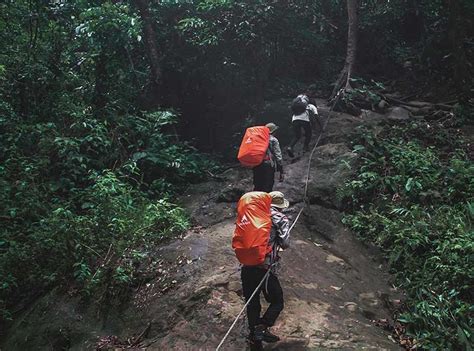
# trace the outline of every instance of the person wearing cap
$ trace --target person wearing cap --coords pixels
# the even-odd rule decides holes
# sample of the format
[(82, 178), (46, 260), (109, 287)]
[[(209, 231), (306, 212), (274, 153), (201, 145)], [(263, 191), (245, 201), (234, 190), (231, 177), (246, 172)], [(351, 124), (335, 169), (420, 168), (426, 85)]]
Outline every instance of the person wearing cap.
[[(269, 244), (273, 249), (265, 258), (264, 264), (259, 266), (242, 266), (241, 274), (243, 294), (247, 302), (265, 275), (268, 269), (270, 269), (268, 280), (263, 284), (249, 303), (247, 307), (247, 315), (250, 332), (249, 337), (250, 345), (252, 350), (263, 350), (262, 341), (267, 342), (277, 342), (280, 338), (269, 331), (269, 329), (275, 322), (284, 307), (283, 292), (277, 274), (277, 268), (280, 258), (278, 255), (279, 248), (285, 249), (289, 247), (290, 227), (288, 217), (281, 210), (289, 207), (289, 202), (284, 196), (284, 194), (278, 191), (274, 191), (269, 193), (272, 198), (271, 209), (271, 216), (272, 224), (270, 233)], [(260, 296), (262, 291), (269, 305), (263, 316), (260, 315), (261, 311)]]
[(269, 123), (266, 126), (270, 132), (269, 146), (263, 162), (259, 165), (253, 168), (253, 177), (254, 191), (258, 191), (271, 192), (273, 189), (275, 175), (275, 171), (278, 171), (280, 175), (279, 180), (284, 181), (283, 168), (283, 160), (280, 145), (278, 139), (273, 135), (278, 128), (277, 124)]

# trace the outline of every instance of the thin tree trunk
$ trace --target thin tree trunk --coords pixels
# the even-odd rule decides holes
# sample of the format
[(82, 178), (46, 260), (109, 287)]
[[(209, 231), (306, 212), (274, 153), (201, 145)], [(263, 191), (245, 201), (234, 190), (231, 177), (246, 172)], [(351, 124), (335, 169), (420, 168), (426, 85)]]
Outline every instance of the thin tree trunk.
[(332, 92), (331, 96), (334, 97), (339, 90), (345, 85), (345, 89), (350, 89), (350, 79), (352, 75), (354, 68), (356, 58), (357, 44), (358, 20), (358, 12), (359, 0), (347, 0), (348, 24), (348, 35), (346, 57), (345, 63)]
[(154, 86), (154, 89), (158, 89), (157, 88), (161, 79), (161, 70), (159, 64), (159, 57), (160, 59), (158, 48), (156, 42), (156, 35), (155, 30), (153, 24), (152, 18), (149, 11), (149, 0), (135, 0), (134, 2), (138, 9), (143, 22), (143, 31), (145, 47), (150, 63), (151, 77), (151, 81)]

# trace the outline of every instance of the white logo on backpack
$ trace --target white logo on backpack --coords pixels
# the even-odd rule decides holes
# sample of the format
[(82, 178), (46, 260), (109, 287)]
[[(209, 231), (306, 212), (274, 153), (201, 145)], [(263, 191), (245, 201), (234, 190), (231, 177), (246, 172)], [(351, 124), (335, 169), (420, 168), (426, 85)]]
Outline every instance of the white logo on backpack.
[(250, 224), (250, 222), (245, 214), (244, 214), (241, 219), (239, 225), (240, 226), (244, 226)]

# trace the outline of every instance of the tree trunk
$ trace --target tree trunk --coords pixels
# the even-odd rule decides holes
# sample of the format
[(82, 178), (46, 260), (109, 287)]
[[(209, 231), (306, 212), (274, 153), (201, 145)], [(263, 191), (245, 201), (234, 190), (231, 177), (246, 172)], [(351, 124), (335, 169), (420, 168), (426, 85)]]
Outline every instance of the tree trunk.
[(348, 24), (348, 35), (346, 57), (345, 63), (343, 68), (334, 87), (331, 97), (334, 97), (337, 93), (343, 86), (347, 89), (350, 89), (350, 79), (352, 75), (354, 67), (356, 57), (357, 43), (358, 19), (358, 12), (359, 0), (347, 0)]
[(159, 64), (159, 60), (160, 58), (158, 48), (156, 42), (156, 33), (153, 24), (152, 18), (149, 11), (149, 0), (133, 0), (138, 9), (143, 22), (143, 31), (145, 48), (150, 62), (151, 79), (152, 87), (155, 93), (158, 93), (158, 88), (161, 78), (161, 70)]

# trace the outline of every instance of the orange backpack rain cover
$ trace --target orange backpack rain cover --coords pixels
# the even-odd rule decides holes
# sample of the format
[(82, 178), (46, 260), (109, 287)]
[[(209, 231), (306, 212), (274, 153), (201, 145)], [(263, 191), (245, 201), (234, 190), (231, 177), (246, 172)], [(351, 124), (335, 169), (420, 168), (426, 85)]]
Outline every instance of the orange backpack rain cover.
[(238, 157), (237, 157), (241, 164), (246, 167), (253, 167), (257, 166), (262, 163), (266, 154), (269, 145), (270, 133), (269, 128), (265, 126), (258, 126), (254, 127), (247, 128), (241, 144), (239, 150)]
[(240, 199), (237, 206), (237, 215), (236, 226), (232, 241), (232, 246), (239, 261), (242, 265), (259, 265), (264, 263), (265, 256), (272, 251), (269, 241), (272, 222), (270, 213), (271, 197), (268, 193), (262, 192), (250, 192), (243, 195)]

